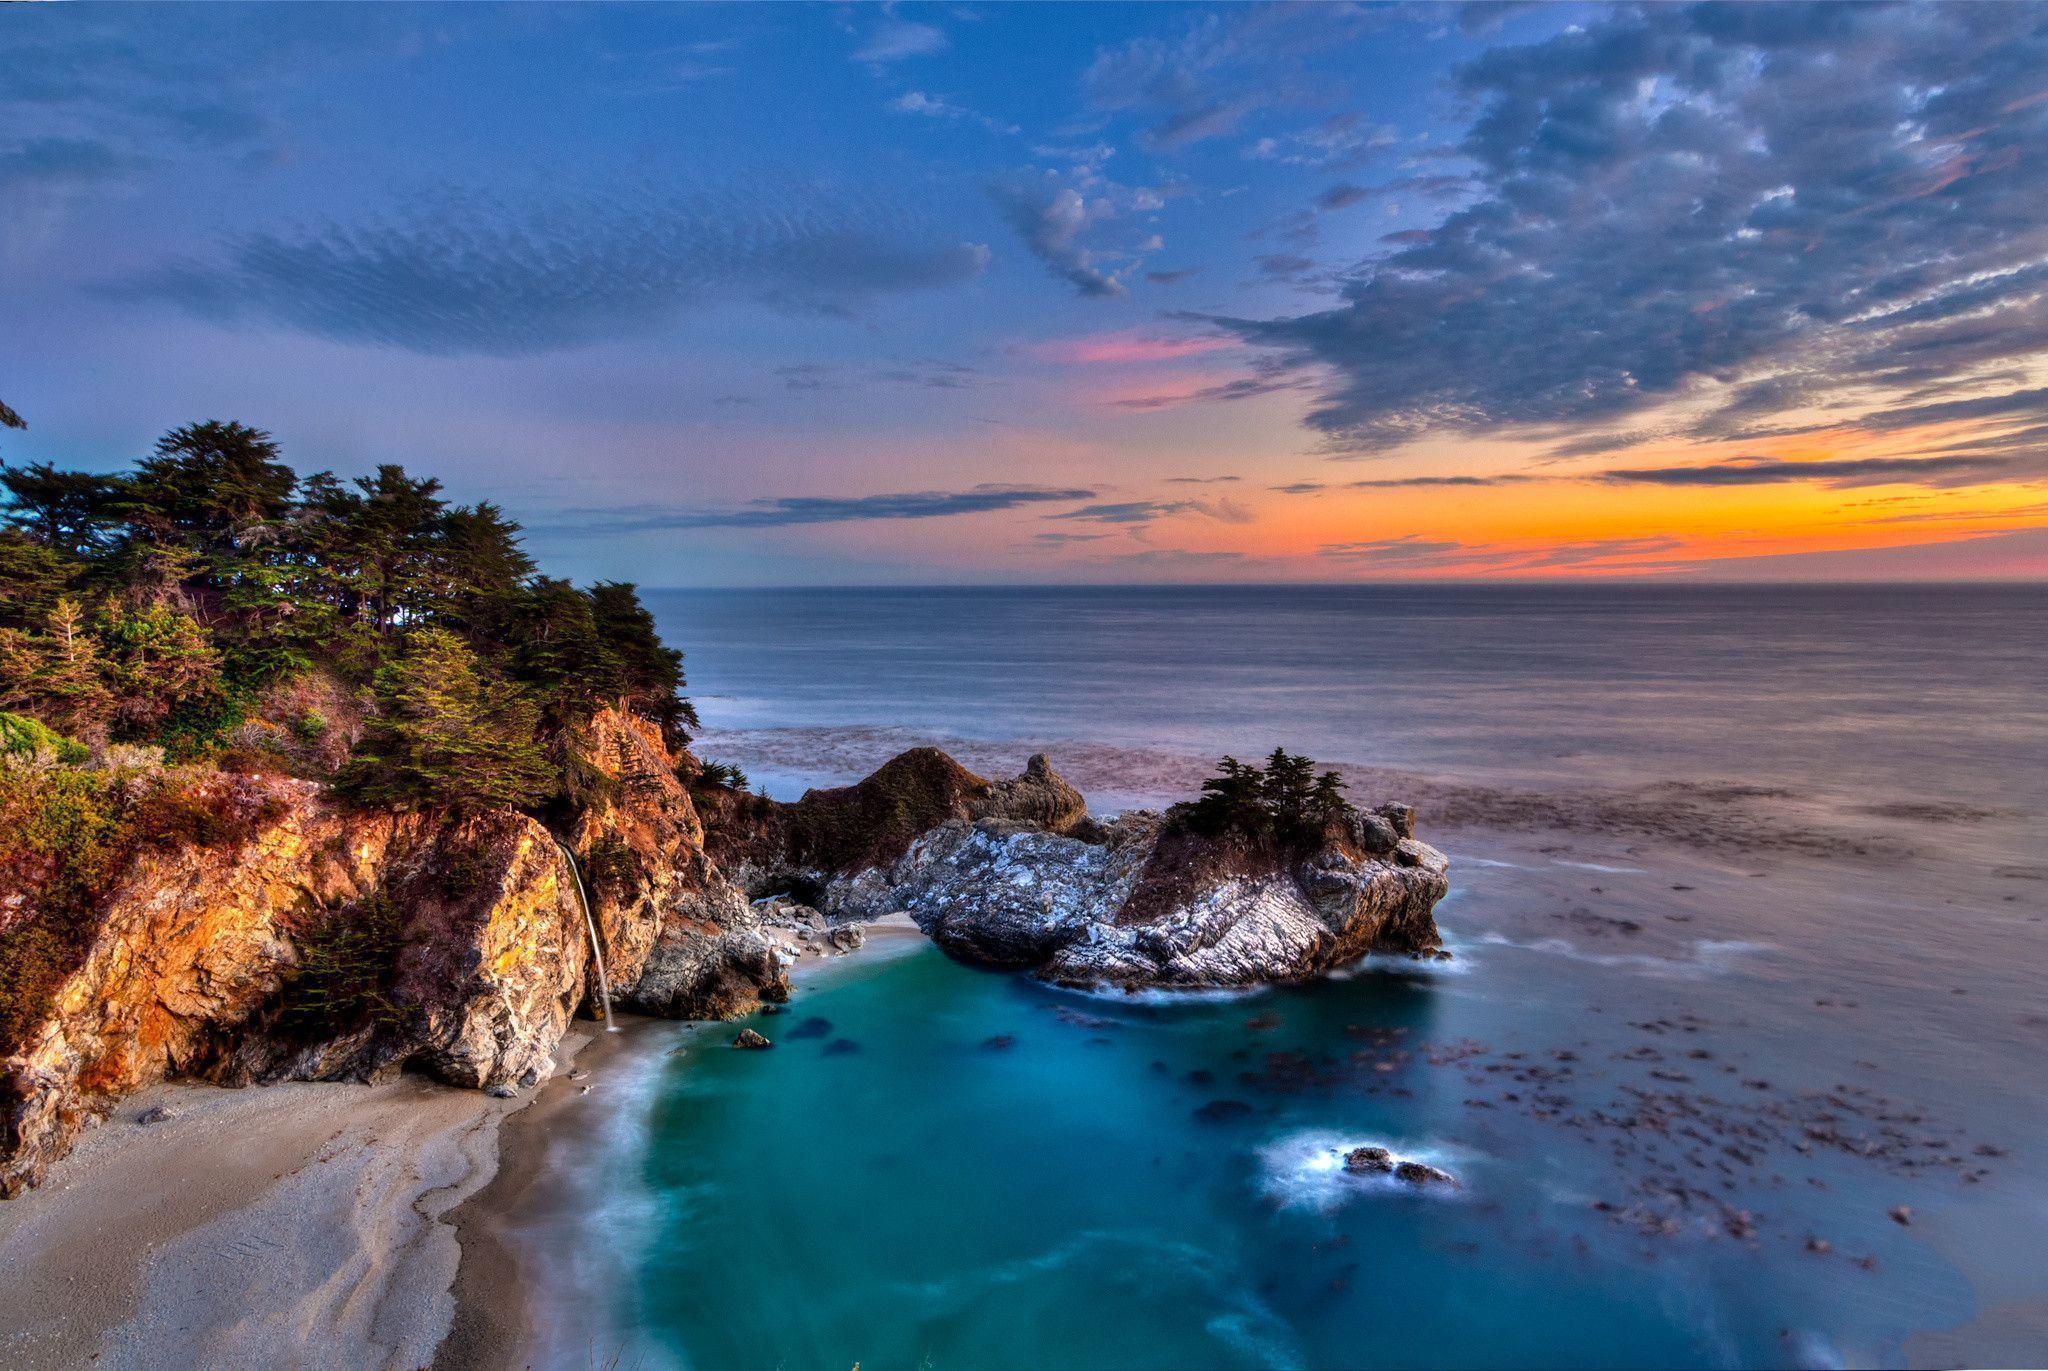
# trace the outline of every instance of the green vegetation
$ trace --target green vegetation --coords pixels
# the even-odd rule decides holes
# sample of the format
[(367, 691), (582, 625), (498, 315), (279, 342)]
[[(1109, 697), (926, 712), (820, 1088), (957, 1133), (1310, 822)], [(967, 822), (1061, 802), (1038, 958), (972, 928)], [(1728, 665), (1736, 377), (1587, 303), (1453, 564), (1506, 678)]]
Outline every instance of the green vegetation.
[[(281, 751), (339, 759), (348, 790), (368, 801), (466, 809), (498, 805), (540, 805), (568, 789), (579, 762), (563, 739), (597, 707), (614, 703), (660, 725), (673, 742), (697, 721), (681, 691), (681, 655), (663, 645), (632, 584), (603, 583), (584, 589), (538, 574), (513, 524), (493, 504), (451, 505), (437, 483), (388, 464), (355, 481), (292, 472), (268, 433), (235, 422), (207, 421), (172, 430), (130, 471), (112, 476), (60, 470), (45, 462), (0, 467), (0, 709), (92, 748), (115, 742), (161, 746), (168, 760), (252, 766)], [(295, 682), (332, 681), (349, 716), (369, 715), (358, 740), (351, 731), (324, 743), (329, 717), (273, 705)], [(12, 725), (0, 727), (0, 751), (24, 747)]]
[(741, 792), (747, 791), (750, 787), (750, 782), (745, 772), (737, 766), (713, 762), (704, 762), (696, 778), (700, 784)]
[(134, 806), (127, 786), (113, 773), (69, 767), (42, 767), (0, 764), (0, 890), (36, 891), (35, 917), (11, 921), (0, 918), (0, 1056), (17, 1050), (38, 1023), (58, 985), (79, 965), (97, 922), (96, 903), (122, 867), (131, 846), (130, 820)]
[(399, 953), (404, 940), (403, 919), (397, 903), (381, 893), (346, 908), (315, 910), (300, 922), (295, 940), (300, 958), (297, 970), (286, 980), (280, 999), (279, 1026), (311, 1039), (373, 1024), (382, 1026), (396, 1021), (400, 1013), (392, 995)]
[(1325, 770), (1318, 776), (1312, 759), (1276, 748), (1263, 767), (1226, 756), (1218, 763), (1217, 774), (1204, 782), (1199, 800), (1173, 808), (1172, 817), (1184, 829), (1211, 835), (1230, 834), (1288, 844), (1316, 841), (1329, 824), (1346, 819), (1355, 809), (1344, 796), (1345, 783), (1337, 772)]

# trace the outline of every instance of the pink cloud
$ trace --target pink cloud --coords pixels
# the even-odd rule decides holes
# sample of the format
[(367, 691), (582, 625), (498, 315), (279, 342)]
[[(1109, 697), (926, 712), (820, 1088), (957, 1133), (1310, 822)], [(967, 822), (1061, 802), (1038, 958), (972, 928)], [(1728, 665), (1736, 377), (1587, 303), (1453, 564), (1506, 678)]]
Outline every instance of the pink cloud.
[(1131, 329), (1120, 332), (1064, 339), (1054, 339), (1025, 346), (1021, 351), (1037, 359), (1066, 364), (1125, 364), (1158, 362), (1231, 349), (1240, 346), (1235, 339), (1213, 336), (1167, 337)]

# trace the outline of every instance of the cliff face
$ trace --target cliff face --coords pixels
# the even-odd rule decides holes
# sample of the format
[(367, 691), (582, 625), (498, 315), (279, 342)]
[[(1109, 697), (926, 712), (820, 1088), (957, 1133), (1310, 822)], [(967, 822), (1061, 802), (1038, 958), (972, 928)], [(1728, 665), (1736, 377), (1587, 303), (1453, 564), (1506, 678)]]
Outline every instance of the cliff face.
[[(409, 1067), (472, 1089), (525, 1085), (545, 1074), (569, 1019), (594, 991), (586, 927), (572, 869), (543, 825), (517, 812), (491, 812), (459, 820), (338, 806), (314, 782), (221, 773), (199, 781), (209, 811), (235, 816), (232, 840), (143, 845), (95, 902), (83, 952), (0, 1067), (0, 1196), (34, 1182), (83, 1127), (126, 1093), (171, 1076), (199, 1077), (234, 1084), (290, 1079), (348, 1079)], [(785, 992), (784, 972), (743, 898), (703, 854), (702, 827), (655, 729), (609, 711), (591, 724), (590, 752), (604, 800), (577, 819), (571, 841), (594, 877), (592, 899), (619, 1001), (656, 1013), (730, 1015)], [(11, 927), (46, 915), (30, 872), (0, 912)]]

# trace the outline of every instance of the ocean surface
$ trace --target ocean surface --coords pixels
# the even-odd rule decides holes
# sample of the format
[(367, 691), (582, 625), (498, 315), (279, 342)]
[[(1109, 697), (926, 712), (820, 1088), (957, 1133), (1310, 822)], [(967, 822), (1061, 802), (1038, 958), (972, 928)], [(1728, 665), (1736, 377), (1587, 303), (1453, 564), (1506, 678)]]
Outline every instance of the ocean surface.
[[(1084, 996), (961, 965), (908, 937), (806, 971), (787, 1013), (750, 1019), (775, 1049), (732, 1052), (733, 1025), (664, 1026), (591, 1096), (604, 1120), (567, 1161), (585, 1219), (542, 1238), (583, 1318), (561, 1322), (558, 1364), (705, 1368), (1059, 1368), (2041, 1365), (2047, 1362), (2048, 960), (2048, 593), (2030, 587), (689, 592), (649, 595), (667, 638), (685, 648), (707, 756), (743, 766), (773, 795), (849, 780), (902, 745), (941, 739), (989, 773), (1041, 746), (1105, 808), (1177, 799), (1217, 755), (1287, 748), (1354, 768), (1354, 786), (1415, 785), (1424, 835), (1452, 854), (1454, 891), (1437, 912), (1456, 959), (1441, 967), (1375, 960), (1326, 983), (1240, 995)], [(1427, 1193), (1342, 1172), (1341, 1151), (1368, 1142), (1436, 1163), (1461, 1181)]]

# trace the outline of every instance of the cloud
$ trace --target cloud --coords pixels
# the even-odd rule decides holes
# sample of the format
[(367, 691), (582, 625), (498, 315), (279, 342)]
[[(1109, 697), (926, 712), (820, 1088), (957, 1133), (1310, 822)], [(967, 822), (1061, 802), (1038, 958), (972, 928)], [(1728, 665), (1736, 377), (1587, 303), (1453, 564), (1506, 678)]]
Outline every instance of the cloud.
[(1427, 538), (1417, 535), (1404, 535), (1396, 538), (1322, 545), (1319, 556), (1353, 566), (1470, 575), (1512, 575), (1567, 569), (1622, 571), (1662, 571), (1663, 557), (1684, 547), (1679, 540), (1667, 537), (1619, 538), (1557, 543), (1491, 544)]
[(962, 491), (927, 491), (848, 497), (786, 497), (756, 500), (736, 509), (665, 509), (650, 507), (566, 511), (572, 518), (553, 525), (536, 524), (536, 531), (554, 533), (613, 534), (666, 530), (779, 527), (878, 520), (928, 519), (998, 511), (1029, 505), (1092, 499), (1097, 493), (1094, 489), (985, 484)]
[(46, 137), (28, 139), (0, 150), (0, 191), (28, 187), (78, 186), (118, 178), (148, 165), (146, 158), (96, 139)]
[(738, 298), (807, 311), (847, 315), (878, 296), (960, 283), (983, 271), (989, 254), (983, 245), (947, 241), (920, 217), (876, 197), (803, 188), (754, 188), (637, 198), (590, 196), (519, 208), (485, 197), (449, 197), (404, 217), (355, 225), (325, 223), (231, 236), (210, 256), (168, 263), (109, 286), (117, 296), (165, 301), (214, 322), (254, 321), (336, 340), (436, 354), (522, 355), (652, 330), (718, 300)]
[(1568, 478), (1549, 478), (1517, 473), (1504, 473), (1493, 475), (1457, 475), (1362, 479), (1337, 483), (1305, 481), (1270, 487), (1277, 492), (1291, 494), (1319, 493), (1332, 490), (1485, 487), (1520, 484), (1549, 479), (1572, 479)]
[(1188, 499), (1168, 501), (1148, 500), (1093, 504), (1068, 512), (1046, 516), (1056, 519), (1128, 525), (1143, 524), (1182, 514), (1193, 514), (1232, 524), (1252, 523), (1256, 516), (1232, 500), (1205, 501)]
[(1245, 478), (1237, 475), (1219, 475), (1221, 476), (1198, 477), (1183, 476), (1166, 478), (1165, 484), (1203, 485), (1208, 484), (1239, 483)]
[(2048, 477), (2048, 452), (2028, 461), (1996, 456), (1906, 457), (1871, 457), (1793, 461), (1753, 458), (1705, 465), (1623, 469), (1604, 471), (1591, 478), (1609, 484), (1645, 484), (1681, 487), (1743, 486), (1816, 481), (1835, 488), (1904, 483), (1946, 487)]
[(1475, 112), (1454, 152), (1470, 172), (1468, 203), (1356, 266), (1332, 306), (1285, 318), (1218, 320), (1319, 384), (1307, 421), (1340, 448), (1371, 452), (1431, 431), (1478, 432), (1516, 425), (1598, 425), (1683, 398), (1710, 406), (1699, 432), (1713, 435), (1808, 408), (2007, 370), (2048, 349), (2047, 101), (2037, 99), (2048, 64), (2048, 10), (2038, 6), (1655, 5), (1617, 9), (1537, 43), (1492, 48), (1457, 72), (1455, 90)]
[(1151, 270), (1144, 273), (1147, 281), (1160, 285), (1175, 285), (1197, 274), (1201, 269), (1200, 267), (1167, 270)]
[(1235, 339), (1224, 336), (1168, 336), (1140, 330), (1125, 330), (1115, 333), (1051, 340), (1028, 345), (1021, 350), (1037, 359), (1067, 364), (1123, 364), (1157, 362), (1227, 350), (1240, 346)]
[(1099, 51), (1081, 80), (1083, 95), (1097, 110), (1146, 112), (1155, 118), (1140, 137), (1154, 151), (1173, 152), (1231, 132), (1259, 110), (1308, 102), (1327, 93), (1309, 75), (1305, 61), (1360, 28), (1362, 17), (1354, 7), (1270, 5), (1192, 16), (1167, 36), (1150, 35)]
[(1105, 200), (1089, 202), (1076, 187), (1043, 180), (1011, 180), (992, 185), (988, 192), (1029, 250), (1058, 278), (1070, 284), (1080, 296), (1095, 298), (1119, 297), (1127, 293), (1123, 284), (1097, 265), (1099, 257), (1077, 241), (1084, 228), (1114, 213)]
[[(1298, 166), (1340, 170), (1360, 166), (1395, 145), (1397, 137), (1390, 127), (1369, 122), (1357, 112), (1343, 112), (1329, 117), (1304, 130), (1282, 136), (1261, 138), (1244, 151), (1247, 157)], [(1355, 187), (1361, 198), (1376, 191)], [(1342, 204), (1325, 207), (1341, 208)]]
[(1328, 211), (1341, 210), (1371, 198), (1376, 193), (1373, 189), (1350, 183), (1337, 183), (1318, 195), (1316, 202), (1321, 209)]
[(1008, 135), (1016, 135), (1022, 132), (1018, 126), (1005, 123), (974, 111), (942, 97), (928, 95), (913, 89), (887, 102), (887, 108), (896, 112), (938, 119), (974, 123), (993, 133)]
[(865, 39), (853, 55), (856, 60), (873, 64), (884, 64), (938, 52), (949, 46), (949, 40), (943, 31), (934, 26), (887, 15), (870, 28)]

